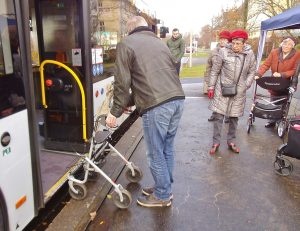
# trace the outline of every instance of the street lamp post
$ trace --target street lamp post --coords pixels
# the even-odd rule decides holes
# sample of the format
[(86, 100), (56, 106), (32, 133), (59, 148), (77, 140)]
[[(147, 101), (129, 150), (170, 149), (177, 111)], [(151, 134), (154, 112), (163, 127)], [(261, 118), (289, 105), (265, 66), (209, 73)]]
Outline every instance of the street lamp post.
[(189, 60), (189, 67), (192, 67), (192, 57), (193, 45), (192, 41), (193, 43), (193, 33), (191, 29), (190, 34), (190, 45)]

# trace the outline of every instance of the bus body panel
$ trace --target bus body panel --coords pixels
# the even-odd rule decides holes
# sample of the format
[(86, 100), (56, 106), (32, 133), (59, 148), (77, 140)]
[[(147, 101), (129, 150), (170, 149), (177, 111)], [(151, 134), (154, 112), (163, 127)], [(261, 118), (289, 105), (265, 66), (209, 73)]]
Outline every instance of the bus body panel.
[[(27, 109), (4, 118), (0, 119), (0, 135), (4, 134), (7, 131), (10, 135), (11, 142), (6, 146), (0, 145), (0, 167), (1, 171), (0, 180), (0, 185), (7, 208), (10, 230), (21, 230), (34, 218), (34, 210), (32, 172), (31, 160), (28, 125)], [(23, 200), (25, 202), (20, 207), (16, 208), (18, 202)]]
[[(94, 120), (96, 116), (103, 115), (107, 115), (110, 111), (111, 105), (112, 107), (113, 95), (113, 88), (114, 76), (110, 77), (100, 81), (93, 84), (93, 102)], [(117, 119), (117, 123), (119, 126), (128, 118), (129, 114), (130, 113), (124, 113), (118, 118)]]

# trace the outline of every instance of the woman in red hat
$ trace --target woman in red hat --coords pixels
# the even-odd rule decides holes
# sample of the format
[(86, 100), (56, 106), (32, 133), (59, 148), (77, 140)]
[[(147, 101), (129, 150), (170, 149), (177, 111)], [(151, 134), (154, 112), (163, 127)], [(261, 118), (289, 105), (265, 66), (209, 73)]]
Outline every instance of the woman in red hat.
[[(272, 75), (273, 77), (277, 77), (290, 79), (295, 73), (296, 68), (298, 63), (300, 59), (300, 53), (296, 51), (294, 47), (297, 43), (295, 38), (289, 36), (284, 38), (279, 48), (273, 49), (263, 64), (259, 68), (256, 74), (255, 79), (262, 77), (267, 70), (271, 69)], [(288, 95), (288, 89), (284, 91), (270, 91), (272, 101), (275, 100), (274, 97), (283, 96)], [(270, 121), (264, 125), (266, 127), (274, 127), (277, 121)]]
[[(212, 66), (213, 66), (213, 57), (218, 54), (219, 50), (227, 45), (231, 40), (231, 35), (229, 31), (225, 30), (224, 30), (219, 33), (219, 42), (216, 48), (212, 50), (212, 52), (209, 58), (208, 59), (206, 69), (204, 76), (203, 93), (206, 94), (207, 94), (207, 89), (209, 82), (209, 78)], [(215, 116), (214, 111), (211, 116), (208, 120), (209, 121), (213, 121), (215, 120)], [(227, 121), (225, 118), (225, 122), (228, 122), (228, 118)]]
[[(244, 42), (249, 38), (247, 32), (240, 30), (236, 30), (231, 33), (232, 43), (219, 51), (219, 53), (214, 58), (210, 76), (210, 80), (208, 88), (208, 97), (212, 99), (210, 104), (209, 109), (215, 112), (216, 118), (214, 122), (213, 139), (213, 145), (210, 151), (211, 156), (219, 149), (221, 138), (221, 134), (224, 116), (229, 116), (229, 124), (227, 136), (227, 144), (229, 149), (238, 154), (240, 151), (236, 144), (236, 131), (239, 117), (243, 115), (246, 99), (246, 90), (250, 88), (255, 76), (255, 56), (250, 46)], [(236, 87), (237, 90), (235, 95), (231, 96), (224, 96), (220, 85), (231, 84)]]

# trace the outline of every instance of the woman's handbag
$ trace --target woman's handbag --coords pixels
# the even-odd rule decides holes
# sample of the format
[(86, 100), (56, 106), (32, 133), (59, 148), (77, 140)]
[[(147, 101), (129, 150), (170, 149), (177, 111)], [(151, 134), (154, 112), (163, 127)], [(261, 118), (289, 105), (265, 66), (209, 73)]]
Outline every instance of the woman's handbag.
[(239, 81), (244, 65), (245, 59), (245, 55), (243, 58), (243, 63), (241, 67), (241, 72), (240, 70), (239, 76), (237, 80), (237, 82), (233, 82), (232, 84), (222, 84), (221, 77), (220, 75), (220, 81), (222, 96), (227, 97), (232, 97), (236, 95), (237, 93), (237, 84)]
[(227, 97), (231, 97), (236, 95), (237, 93), (237, 83), (232, 83), (234, 84), (221, 84), (221, 86), (222, 96)]

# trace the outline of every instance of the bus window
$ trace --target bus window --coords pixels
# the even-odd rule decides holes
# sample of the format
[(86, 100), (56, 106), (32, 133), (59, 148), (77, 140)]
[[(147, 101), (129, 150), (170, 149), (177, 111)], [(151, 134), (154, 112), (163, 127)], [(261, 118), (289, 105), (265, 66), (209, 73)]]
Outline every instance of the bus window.
[(72, 63), (72, 49), (79, 47), (79, 30), (78, 32), (79, 24), (77, 4), (73, 4), (73, 0), (66, 0), (56, 1), (42, 0), (41, 3), (41, 12), (42, 18), (44, 55), (45, 55), (44, 59), (56, 60), (63, 63)]
[(24, 87), (22, 75), (21, 70), (21, 62), (19, 48), (19, 42), (15, 15), (13, 1), (6, 0), (1, 2), (0, 15), (0, 118), (8, 116), (25, 108), (25, 100)]

